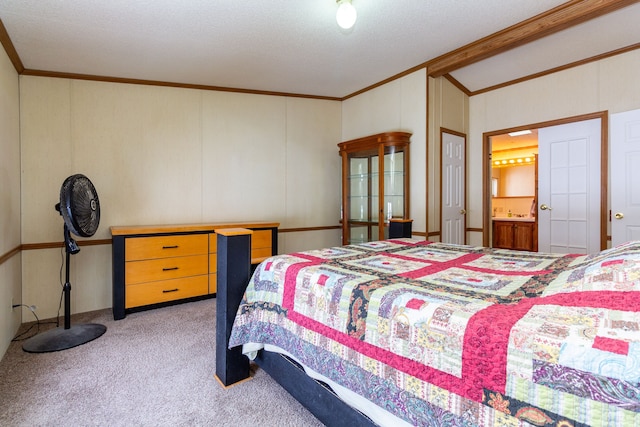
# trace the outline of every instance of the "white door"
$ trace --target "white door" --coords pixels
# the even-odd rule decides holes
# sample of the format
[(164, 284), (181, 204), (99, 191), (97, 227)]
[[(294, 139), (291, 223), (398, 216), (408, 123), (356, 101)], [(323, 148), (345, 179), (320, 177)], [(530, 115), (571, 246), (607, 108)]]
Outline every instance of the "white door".
[(600, 251), (600, 216), (601, 200), (600, 193), (601, 171), (600, 155), (601, 147), (601, 127), (600, 118), (550, 127), (539, 129), (538, 186), (538, 247), (540, 252), (569, 253), (594, 253)]
[(446, 243), (465, 244), (466, 240), (466, 206), (465, 167), (466, 140), (464, 136), (441, 131), (441, 173), (442, 179), (441, 228), (441, 241)]
[(611, 155), (610, 159), (611, 171), (611, 225), (612, 247), (631, 240), (640, 240), (640, 109), (611, 115)]

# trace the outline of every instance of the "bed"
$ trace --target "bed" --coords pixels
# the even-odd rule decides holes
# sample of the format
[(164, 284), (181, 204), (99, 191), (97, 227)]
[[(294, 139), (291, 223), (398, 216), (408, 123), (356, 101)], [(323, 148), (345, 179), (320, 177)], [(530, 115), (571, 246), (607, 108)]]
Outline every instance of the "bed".
[[(238, 357), (239, 352), (270, 367), (262, 358), (275, 355), (293, 368), (274, 368), (269, 374), (298, 383), (300, 372), (335, 397), (360, 418), (348, 424), (447, 426), (640, 426), (640, 242), (631, 242), (591, 255), (544, 254), (445, 244), (404, 238), (274, 256), (257, 266), (237, 306), (232, 302), (226, 311), (233, 324), (218, 344)], [(309, 407), (329, 406), (326, 424), (344, 425), (346, 415), (338, 415), (333, 403), (325, 403), (315, 391), (299, 399)]]

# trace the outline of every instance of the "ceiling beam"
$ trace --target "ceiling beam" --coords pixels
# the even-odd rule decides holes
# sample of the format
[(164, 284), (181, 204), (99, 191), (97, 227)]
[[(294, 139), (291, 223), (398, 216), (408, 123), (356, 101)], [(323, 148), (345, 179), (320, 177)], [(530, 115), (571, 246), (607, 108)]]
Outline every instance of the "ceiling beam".
[(0, 43), (4, 48), (7, 54), (18, 74), (20, 74), (24, 71), (24, 67), (16, 50), (1, 19), (0, 20)]
[(557, 7), (526, 20), (429, 61), (426, 65), (428, 74), (433, 77), (438, 77), (468, 65), (563, 30), (638, 2), (638, 0), (571, 0)]

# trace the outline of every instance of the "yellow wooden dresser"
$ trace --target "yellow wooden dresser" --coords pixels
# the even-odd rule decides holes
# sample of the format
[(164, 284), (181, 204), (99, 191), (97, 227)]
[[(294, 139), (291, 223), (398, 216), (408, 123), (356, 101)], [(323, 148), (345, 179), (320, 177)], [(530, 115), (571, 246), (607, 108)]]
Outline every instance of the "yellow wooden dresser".
[(245, 228), (253, 230), (251, 248), (251, 261), (254, 266), (266, 258), (277, 253), (277, 239), (279, 223), (255, 223), (192, 224), (176, 225), (133, 226), (112, 226), (113, 308), (114, 319), (118, 320), (124, 318), (128, 312), (157, 307), (164, 305), (216, 296), (217, 240), (215, 230), (223, 228)]

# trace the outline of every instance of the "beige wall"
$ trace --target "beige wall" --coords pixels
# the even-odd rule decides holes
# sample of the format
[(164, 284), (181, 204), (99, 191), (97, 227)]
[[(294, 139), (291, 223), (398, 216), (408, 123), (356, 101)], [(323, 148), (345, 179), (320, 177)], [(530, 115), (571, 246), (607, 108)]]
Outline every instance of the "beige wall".
[[(440, 129), (444, 128), (465, 134), (468, 127), (468, 97), (445, 78), (427, 78), (425, 68), (352, 98), (343, 102), (342, 127), (343, 141), (387, 131), (403, 131), (412, 132), (411, 143), (410, 186), (411, 208), (410, 216), (413, 220), (413, 231), (424, 233), (437, 233), (429, 240), (439, 240), (440, 218)], [(427, 101), (429, 106), (427, 113)]]
[[(53, 208), (59, 199), (60, 186), (66, 177), (75, 173), (84, 173), (91, 179), (99, 194), (101, 206), (101, 224), (94, 238), (110, 238), (109, 226), (115, 225), (276, 220), (282, 228), (338, 225), (340, 210), (340, 162), (336, 145), (340, 139), (340, 102), (332, 101), (160, 87), (23, 76), (20, 80), (21, 94), (22, 172), (22, 244), (62, 241), (63, 220)], [(111, 249), (109, 245), (83, 246), (80, 253), (71, 257), (72, 312), (82, 312), (111, 307)], [(22, 292), (25, 303), (37, 305), (39, 317), (44, 318), (56, 316), (60, 293), (59, 274), (63, 254), (59, 249), (23, 250)], [(325, 233), (309, 232), (290, 238), (285, 232), (280, 235), (280, 253), (340, 243), (340, 234), (330, 231)]]
[[(470, 129), (468, 147), (468, 180), (469, 187), (468, 198), (468, 227), (482, 228), (482, 134), (487, 132), (607, 110), (610, 114), (640, 108), (640, 49), (630, 52), (549, 75), (475, 96), (470, 98)], [(482, 233), (470, 233), (472, 244), (482, 245)]]
[[(21, 145), (18, 141), (18, 77), (5, 56), (0, 57), (0, 83), (7, 94), (0, 102), (2, 124), (2, 148), (11, 154), (1, 159), (3, 169), (8, 171), (10, 187), (2, 187), (3, 210), (0, 217), (3, 228), (3, 251), (7, 250), (22, 243), (62, 241), (62, 220), (53, 208), (58, 198), (60, 185), (66, 176), (79, 172), (87, 174), (97, 187), (102, 205), (102, 222), (96, 238), (109, 238), (109, 225), (213, 221), (278, 220), (284, 228), (337, 225), (340, 211), (340, 162), (336, 144), (340, 141), (392, 130), (411, 131), (411, 213), (416, 231), (438, 233), (440, 197), (439, 139), (441, 127), (467, 134), (467, 227), (482, 228), (482, 134), (489, 131), (604, 110), (612, 113), (640, 108), (640, 51), (636, 51), (469, 98), (444, 78), (427, 78), (423, 69), (345, 101), (341, 102), (21, 76), (20, 83)], [(59, 277), (62, 255), (60, 250), (29, 250), (18, 256), (0, 266), (4, 296), (8, 292), (6, 283), (22, 283), (23, 302), (37, 305), (41, 317), (55, 316), (60, 293)], [(72, 260), (73, 312), (111, 307), (111, 254), (109, 245), (84, 247)], [(334, 245), (340, 242), (339, 230), (280, 234), (280, 253)], [(470, 231), (468, 243), (481, 245), (483, 233)], [(16, 207), (22, 202), (22, 225), (16, 211), (4, 208), (9, 204)], [(0, 306), (3, 330), (13, 327)], [(22, 190), (18, 180), (20, 147), (22, 151)]]
[(344, 101), (342, 105), (342, 140), (349, 140), (374, 134), (392, 131), (412, 132), (410, 147), (410, 216), (413, 220), (413, 231), (426, 232), (425, 200), (426, 170), (425, 166), (426, 152), (426, 71), (423, 69)]
[[(0, 220), (0, 228), (2, 232), (0, 242), (0, 256), (9, 253), (20, 246), (20, 145), (19, 122), (19, 80), (18, 75), (4, 50), (0, 48), (0, 153)], [(14, 336), (21, 322), (21, 309), (11, 309), (12, 302), (17, 304), (21, 302), (21, 255), (18, 253), (0, 265), (0, 357), (4, 354), (11, 340)]]
[(467, 135), (466, 143), (469, 143), (468, 134), (469, 98), (444, 77), (438, 78), (429, 78), (429, 148), (427, 169), (428, 173), (428, 199), (427, 203), (428, 215), (428, 230), (430, 234), (428, 240), (435, 241), (441, 241), (441, 217), (440, 213), (441, 201), (441, 129), (445, 129)]

